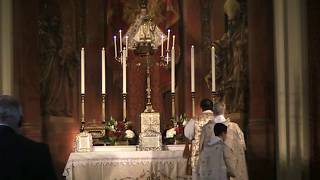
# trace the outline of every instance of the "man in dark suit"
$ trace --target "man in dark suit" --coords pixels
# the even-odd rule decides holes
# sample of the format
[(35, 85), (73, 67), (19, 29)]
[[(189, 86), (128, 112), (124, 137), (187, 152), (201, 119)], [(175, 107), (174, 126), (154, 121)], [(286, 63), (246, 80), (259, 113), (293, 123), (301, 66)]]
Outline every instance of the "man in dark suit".
[(0, 179), (3, 180), (55, 180), (56, 176), (52, 164), (50, 153), (47, 145), (42, 143), (38, 143), (28, 139), (18, 134), (17, 131), (21, 124), (22, 113), (21, 108), (18, 101), (13, 97), (4, 95), (0, 95)]

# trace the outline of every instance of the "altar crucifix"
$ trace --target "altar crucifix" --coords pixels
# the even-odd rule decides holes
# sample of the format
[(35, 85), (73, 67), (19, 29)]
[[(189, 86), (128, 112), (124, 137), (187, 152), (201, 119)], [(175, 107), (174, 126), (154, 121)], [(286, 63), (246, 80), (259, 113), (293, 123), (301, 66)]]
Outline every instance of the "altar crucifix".
[[(170, 49), (170, 31), (169, 29), (167, 37), (154, 22), (152, 18), (148, 15), (147, 8), (147, 1), (143, 0), (144, 1), (140, 1), (140, 13), (137, 17), (135, 21), (129, 28), (127, 32), (124, 36), (125, 38), (122, 37), (122, 30), (119, 31), (119, 37), (120, 41), (119, 43), (120, 55), (118, 56), (116, 40), (118, 38), (114, 37), (115, 53), (115, 59), (123, 65), (123, 72), (126, 72), (126, 64), (128, 57), (128, 50), (133, 50), (134, 54), (138, 56), (141, 60), (142, 67), (145, 67), (146, 71), (146, 104), (144, 112), (142, 112), (140, 116), (141, 120), (141, 130), (140, 139), (147, 138), (151, 137), (145, 137), (146, 135), (155, 137), (157, 136), (161, 137), (160, 128), (160, 113), (155, 111), (152, 106), (151, 93), (151, 77), (150, 68), (157, 63), (153, 56), (155, 51), (161, 46), (161, 61), (160, 63), (161, 67), (165, 67), (170, 66), (169, 62), (174, 61), (174, 45), (172, 45), (172, 55)], [(123, 96), (124, 117), (125, 116), (126, 104), (126, 96)], [(123, 87), (127, 86), (126, 85), (126, 75), (127, 74), (123, 73)], [(165, 39), (167, 42), (166, 56), (164, 56), (164, 43)], [(125, 47), (121, 47), (123, 43), (125, 43)], [(153, 136), (150, 132), (156, 133)], [(175, 69), (174, 64), (171, 68)], [(156, 143), (161, 145), (161, 142)], [(174, 41), (174, 35), (173, 37), (173, 43)], [(174, 97), (173, 100), (174, 103)]]

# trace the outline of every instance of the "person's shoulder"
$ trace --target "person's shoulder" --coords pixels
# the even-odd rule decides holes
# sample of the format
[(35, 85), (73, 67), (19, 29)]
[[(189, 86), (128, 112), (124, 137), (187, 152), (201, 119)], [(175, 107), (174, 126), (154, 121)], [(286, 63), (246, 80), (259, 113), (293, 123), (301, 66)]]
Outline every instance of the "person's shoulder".
[(201, 120), (210, 118), (211, 119), (212, 118), (213, 120), (213, 116), (214, 116), (212, 111), (205, 111), (203, 112), (197, 116), (197, 119)]
[(240, 127), (236, 122), (230, 121), (228, 124), (228, 128), (233, 129), (240, 129)]
[(207, 111), (203, 111), (200, 115), (201, 116), (213, 116), (213, 112), (210, 110), (205, 110)]
[(39, 151), (47, 151), (48, 149), (48, 145), (44, 143), (34, 141), (28, 138), (21, 135), (17, 135), (17, 138), (20, 143), (20, 147), (21, 145), (22, 147), (31, 151), (31, 153), (35, 153)]
[(223, 148), (225, 152), (231, 153), (234, 151), (224, 142), (222, 142), (221, 145)]
[(212, 128), (214, 128), (212, 127), (216, 124), (212, 121), (208, 121), (203, 127), (203, 129)]

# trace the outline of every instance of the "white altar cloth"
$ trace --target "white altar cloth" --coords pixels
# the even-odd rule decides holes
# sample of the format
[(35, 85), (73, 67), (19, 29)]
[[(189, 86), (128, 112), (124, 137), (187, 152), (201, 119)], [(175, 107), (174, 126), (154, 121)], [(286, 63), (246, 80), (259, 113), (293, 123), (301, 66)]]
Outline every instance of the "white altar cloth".
[[(71, 153), (63, 174), (67, 180), (128, 180), (133, 179), (137, 180), (150, 179), (171, 180), (182, 179), (190, 179), (190, 177), (185, 175), (186, 165), (186, 160), (182, 156), (183, 151), (177, 146), (172, 148), (177, 150), (163, 151), (133, 151), (133, 147), (127, 146), (129, 147), (122, 147), (122, 150), (117, 151), (113, 151), (106, 147), (107, 151), (102, 151), (103, 148), (96, 148), (95, 152), (75, 153)], [(117, 150), (117, 148), (113, 148), (113, 150)]]

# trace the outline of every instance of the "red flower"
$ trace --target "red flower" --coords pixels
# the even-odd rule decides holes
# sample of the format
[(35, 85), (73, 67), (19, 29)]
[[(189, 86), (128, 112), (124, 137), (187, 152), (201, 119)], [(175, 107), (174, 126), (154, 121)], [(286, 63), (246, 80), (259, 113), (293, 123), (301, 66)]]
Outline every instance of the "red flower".
[(125, 136), (125, 132), (124, 131), (120, 131), (118, 129), (115, 133), (115, 136), (118, 137), (124, 137)]
[(177, 136), (178, 134), (182, 134), (184, 131), (184, 127), (183, 126), (179, 126), (175, 128)]
[(125, 123), (121, 121), (118, 121), (117, 126), (118, 127), (116, 127), (118, 131), (125, 131)]
[(107, 136), (110, 137), (114, 136), (114, 131), (107, 131)]

